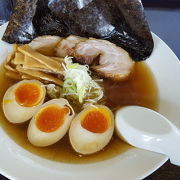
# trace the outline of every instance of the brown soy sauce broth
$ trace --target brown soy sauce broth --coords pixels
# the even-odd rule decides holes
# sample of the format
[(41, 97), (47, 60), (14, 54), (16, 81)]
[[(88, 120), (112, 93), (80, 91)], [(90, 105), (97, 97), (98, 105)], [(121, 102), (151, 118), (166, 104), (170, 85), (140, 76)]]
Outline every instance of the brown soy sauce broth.
[[(132, 147), (123, 142), (114, 134), (114, 135), (110, 143), (101, 151), (92, 155), (85, 156), (81, 156), (76, 153), (72, 148), (69, 142), (68, 134), (62, 140), (55, 144), (51, 146), (42, 148), (36, 147), (30, 144), (27, 138), (27, 130), (28, 122), (20, 125), (15, 125), (8, 122), (4, 116), (1, 107), (0, 112), (0, 125), (9, 136), (18, 144), (25, 149), (37, 155), (47, 159), (59, 162), (70, 163), (90, 163), (104, 160), (109, 159), (128, 150)], [(151, 72), (146, 64), (141, 62), (142, 63), (136, 63), (134, 71), (128, 81), (118, 83), (107, 80), (104, 81), (105, 90), (105, 94), (107, 99), (106, 104), (108, 106), (113, 110), (125, 105), (139, 105), (147, 107), (152, 109), (157, 110), (158, 106), (158, 92), (154, 78)], [(3, 68), (1, 65), (0, 72), (0, 100), (2, 103), (3, 96), (7, 88), (15, 82), (5, 77)]]

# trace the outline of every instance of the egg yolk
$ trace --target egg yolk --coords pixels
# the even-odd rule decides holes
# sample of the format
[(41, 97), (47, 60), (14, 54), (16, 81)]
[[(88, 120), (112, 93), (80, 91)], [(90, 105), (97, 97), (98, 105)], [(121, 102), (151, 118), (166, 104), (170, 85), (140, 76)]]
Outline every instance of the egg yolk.
[(108, 128), (108, 123), (107, 118), (103, 115), (104, 114), (96, 110), (95, 111), (91, 111), (86, 114), (82, 122), (81, 123), (82, 127), (91, 132), (96, 133), (104, 133)]
[(16, 88), (15, 93), (15, 98), (17, 103), (22, 106), (27, 107), (31, 107), (37, 105), (41, 100), (43, 96), (43, 91), (39, 84), (33, 83), (24, 83), (22, 84), (21, 84)]
[(58, 129), (64, 122), (64, 118), (65, 116), (69, 111), (68, 107), (62, 108), (56, 105), (50, 105), (48, 106), (43, 108), (38, 114), (35, 118), (36, 118), (36, 124), (37, 128), (43, 132), (48, 132), (46, 133), (52, 132)]

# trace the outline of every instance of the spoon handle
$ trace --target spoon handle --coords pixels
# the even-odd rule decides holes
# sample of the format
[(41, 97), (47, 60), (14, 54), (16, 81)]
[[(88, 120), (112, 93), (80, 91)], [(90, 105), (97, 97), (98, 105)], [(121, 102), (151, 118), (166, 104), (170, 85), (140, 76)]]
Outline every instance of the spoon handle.
[(162, 145), (163, 152), (162, 153), (167, 155), (169, 158), (171, 163), (175, 165), (180, 166), (180, 131), (178, 130), (172, 134), (168, 137), (166, 138), (168, 139), (163, 139), (161, 146)]

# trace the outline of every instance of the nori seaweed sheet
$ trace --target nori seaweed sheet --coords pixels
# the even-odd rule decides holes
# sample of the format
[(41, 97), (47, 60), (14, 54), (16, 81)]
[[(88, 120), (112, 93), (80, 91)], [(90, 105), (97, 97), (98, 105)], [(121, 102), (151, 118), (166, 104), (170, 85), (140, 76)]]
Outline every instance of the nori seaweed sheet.
[(68, 28), (57, 18), (53, 15), (48, 7), (48, 0), (17, 0), (16, 5), (7, 28), (4, 34), (2, 39), (7, 42), (10, 43), (24, 44), (29, 42), (36, 37), (42, 35), (52, 35), (67, 36), (69, 32)]
[(87, 37), (94, 37), (108, 40), (127, 50), (135, 61), (139, 61), (144, 60), (149, 57), (153, 49), (154, 44), (144, 12), (143, 6), (139, 0), (17, 0), (16, 6), (5, 33), (3, 37), (3, 40), (10, 43), (27, 43), (37, 36), (46, 34), (57, 35), (65, 37), (71, 34)]
[(38, 0), (37, 5), (36, 13), (33, 19), (33, 24), (36, 29), (36, 32), (38, 36), (41, 35), (54, 35), (65, 36), (69, 35), (69, 30), (66, 26), (60, 19), (56, 17), (52, 14), (50, 9), (48, 8), (48, 4), (49, 0)]
[(30, 41), (35, 37), (36, 33), (34, 26), (32, 25), (32, 21), (36, 11), (36, 4), (38, 0), (17, 0), (15, 8), (13, 13), (10, 19), (10, 21), (2, 39), (7, 42), (12, 43), (25, 43)]

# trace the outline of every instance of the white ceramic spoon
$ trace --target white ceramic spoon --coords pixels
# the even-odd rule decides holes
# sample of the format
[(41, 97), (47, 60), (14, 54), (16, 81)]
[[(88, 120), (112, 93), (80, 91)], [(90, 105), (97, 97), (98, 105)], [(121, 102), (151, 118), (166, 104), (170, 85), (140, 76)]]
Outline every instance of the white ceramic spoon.
[(116, 131), (119, 137), (128, 143), (136, 147), (167, 155), (170, 159), (171, 163), (180, 166), (180, 130), (167, 119), (165, 117), (158, 113), (150, 109), (138, 106), (127, 106), (125, 107), (120, 109), (116, 112), (115, 119)]

